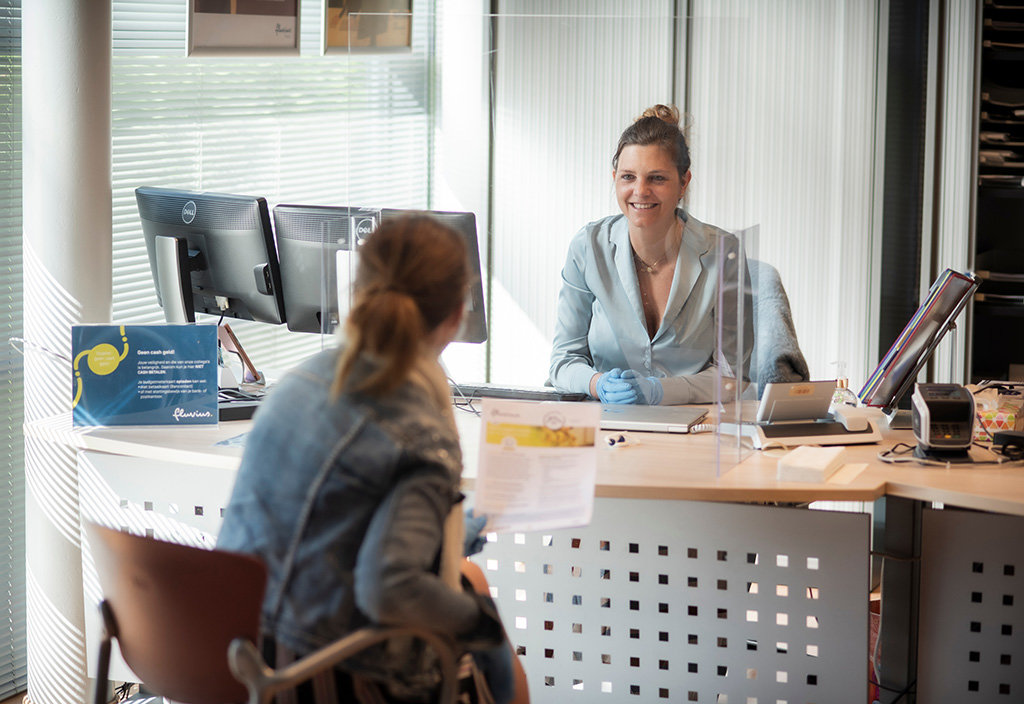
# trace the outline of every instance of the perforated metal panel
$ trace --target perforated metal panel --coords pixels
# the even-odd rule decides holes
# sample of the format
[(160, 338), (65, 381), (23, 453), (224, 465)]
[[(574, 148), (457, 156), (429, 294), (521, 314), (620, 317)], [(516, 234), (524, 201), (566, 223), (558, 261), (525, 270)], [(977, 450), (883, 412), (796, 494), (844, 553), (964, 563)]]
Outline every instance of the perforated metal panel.
[(979, 702), (1024, 702), (1024, 518), (953, 510), (927, 510), (923, 513), (918, 676), (919, 701), (933, 704)]
[(869, 516), (774, 507), (679, 501), (598, 499), (591, 526), (547, 533), (501, 534), (475, 558), (490, 582), (512, 642), (523, 658), (533, 702), (713, 702), (717, 704), (841, 703), (866, 701), (868, 652)]

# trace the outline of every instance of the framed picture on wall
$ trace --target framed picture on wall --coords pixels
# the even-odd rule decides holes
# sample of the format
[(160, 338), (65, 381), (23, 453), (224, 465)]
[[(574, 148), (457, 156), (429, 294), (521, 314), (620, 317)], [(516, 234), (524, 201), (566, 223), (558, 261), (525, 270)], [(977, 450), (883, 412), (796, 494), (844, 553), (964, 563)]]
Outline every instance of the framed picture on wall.
[(324, 6), (323, 53), (386, 53), (407, 52), (411, 50), (412, 0), (326, 0)]
[(186, 39), (188, 55), (236, 55), (299, 54), (299, 0), (189, 0)]

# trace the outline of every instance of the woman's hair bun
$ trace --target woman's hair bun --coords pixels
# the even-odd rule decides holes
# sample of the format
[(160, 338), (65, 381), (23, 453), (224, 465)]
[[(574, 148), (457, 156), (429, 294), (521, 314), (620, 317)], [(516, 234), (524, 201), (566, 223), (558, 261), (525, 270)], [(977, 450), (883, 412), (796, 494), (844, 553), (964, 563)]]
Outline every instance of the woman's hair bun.
[(662, 104), (658, 104), (644, 110), (643, 114), (637, 119), (641, 119), (649, 117), (655, 117), (671, 125), (678, 127), (680, 119), (680, 114), (678, 109), (674, 106), (670, 106)]

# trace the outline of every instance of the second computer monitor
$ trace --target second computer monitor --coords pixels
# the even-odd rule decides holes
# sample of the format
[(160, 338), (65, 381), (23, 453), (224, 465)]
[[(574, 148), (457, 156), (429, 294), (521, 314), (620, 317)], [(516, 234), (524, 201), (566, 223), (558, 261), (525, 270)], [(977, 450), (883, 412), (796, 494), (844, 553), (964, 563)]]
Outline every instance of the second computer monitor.
[(381, 222), (411, 214), (424, 214), (439, 220), (461, 234), (465, 242), (471, 283), (466, 302), (466, 314), (455, 341), (481, 344), (488, 338), (475, 217), (473, 213), (395, 209), (377, 209), (337, 206), (277, 205), (273, 211), (288, 327), (293, 331), (332, 333), (347, 313), (348, 290), (354, 275), (358, 246)]

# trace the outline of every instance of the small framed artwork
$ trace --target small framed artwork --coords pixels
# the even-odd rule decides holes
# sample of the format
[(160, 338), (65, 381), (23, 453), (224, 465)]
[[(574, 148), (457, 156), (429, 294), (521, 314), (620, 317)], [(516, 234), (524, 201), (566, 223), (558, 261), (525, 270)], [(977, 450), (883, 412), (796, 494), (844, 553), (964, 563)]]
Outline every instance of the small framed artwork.
[(324, 16), (323, 53), (395, 53), (411, 51), (412, 9), (412, 0), (324, 0)]
[(187, 27), (187, 52), (189, 56), (293, 54), (299, 54), (299, 0), (189, 0)]

